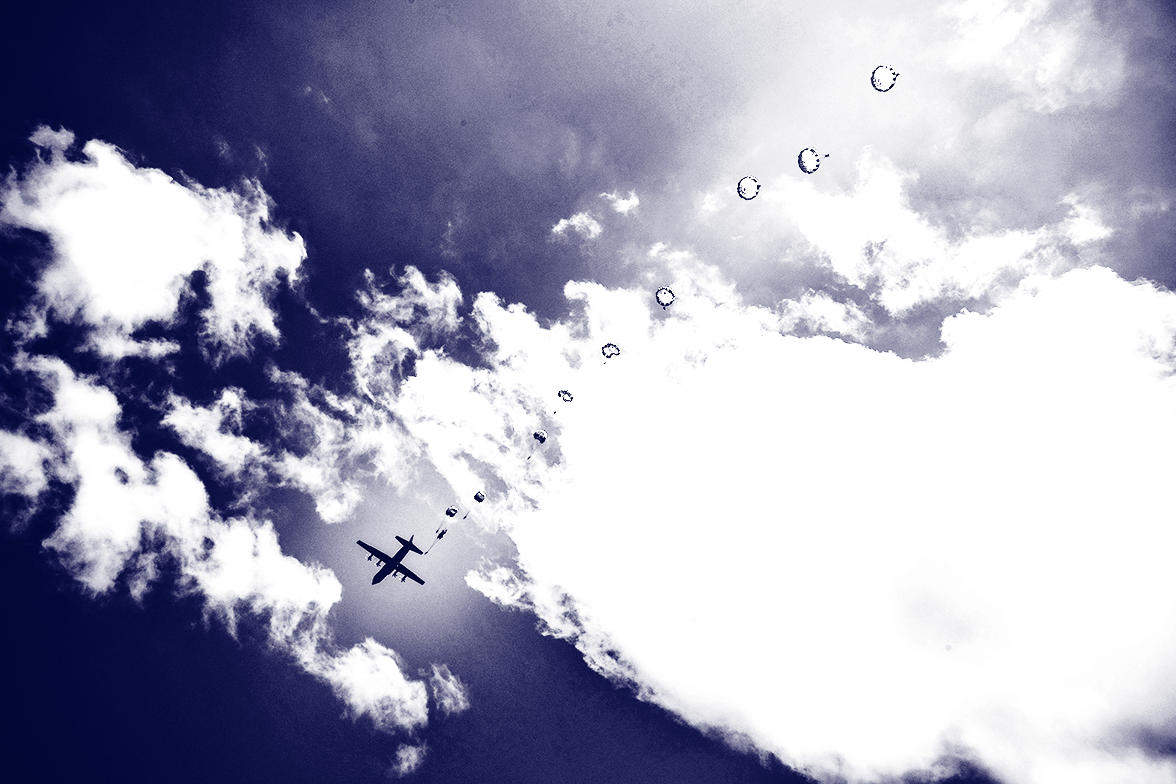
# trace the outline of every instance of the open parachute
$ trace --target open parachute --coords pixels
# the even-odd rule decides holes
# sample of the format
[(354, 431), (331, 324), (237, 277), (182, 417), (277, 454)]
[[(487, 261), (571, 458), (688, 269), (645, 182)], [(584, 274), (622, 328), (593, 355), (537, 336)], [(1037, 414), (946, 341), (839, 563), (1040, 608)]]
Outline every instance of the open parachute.
[(539, 429), (533, 433), (533, 438), (537, 443), (528, 456), (528, 460), (533, 456), (534, 452), (538, 447), (546, 442), (548, 435), (544, 429)]
[(879, 65), (873, 71), (871, 75), (871, 84), (876, 91), (885, 92), (893, 88), (899, 75), (890, 65)]
[(606, 360), (621, 355), (621, 350), (615, 343), (606, 343), (601, 350), (602, 354)]
[(814, 148), (806, 147), (798, 155), (798, 164), (801, 170), (807, 174), (811, 174), (817, 171), (820, 165), (820, 161), (822, 157), (827, 158), (829, 155), (820, 156)]
[(572, 402), (573, 398), (572, 394), (566, 390), (561, 390), (557, 393), (560, 399), (565, 402)]
[[(431, 550), (440, 540), (444, 538), (448, 531), (445, 527), (446, 523), (443, 521), (437, 528), (435, 532), (435, 539), (425, 551), (423, 554), (428, 554)], [(447, 518), (453, 518), (461, 511), (457, 505), (450, 505), (444, 513)], [(474, 496), (474, 500), (480, 503), (484, 501), (486, 497), (484, 491), (477, 491)], [(467, 509), (461, 520), (467, 519), (472, 509)]]
[(751, 176), (744, 176), (737, 184), (737, 192), (740, 198), (746, 200), (750, 200), (755, 198), (759, 191), (760, 185), (757, 179)]
[[(449, 532), (445, 528), (445, 521), (437, 526), (435, 539), (423, 553), (427, 555), (434, 545)], [(451, 505), (446, 509), (444, 514), (448, 518), (452, 518), (456, 516), (459, 510), (456, 505)]]
[(656, 291), (655, 296), (656, 301), (665, 309), (674, 302), (675, 296), (671, 289), (667, 287), (661, 287)]

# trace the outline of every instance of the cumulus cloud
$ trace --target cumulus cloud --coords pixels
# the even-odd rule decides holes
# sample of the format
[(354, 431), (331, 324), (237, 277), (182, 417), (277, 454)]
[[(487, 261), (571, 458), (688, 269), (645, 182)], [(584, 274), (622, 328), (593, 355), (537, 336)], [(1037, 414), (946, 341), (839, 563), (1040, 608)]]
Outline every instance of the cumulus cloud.
[(50, 159), (39, 158), (20, 176), (10, 175), (0, 195), (0, 223), (45, 232), (53, 244), (54, 258), (37, 283), (44, 306), (66, 319), (78, 316), (97, 331), (93, 346), (116, 359), (135, 352), (154, 356), (173, 349), (158, 341), (135, 346), (130, 333), (150, 321), (170, 322), (192, 272), (205, 271), (211, 304), (203, 315), (207, 342), (217, 356), (248, 353), (253, 335), (280, 337), (267, 297), (280, 273), (294, 278), (305, 253), (302, 239), (270, 226), (270, 201), (257, 181), (245, 180), (236, 191), (204, 188), (192, 182), (183, 186), (159, 170), (135, 167), (114, 145), (92, 139), (81, 148), (85, 161), (70, 161), (63, 154), (73, 142), (73, 133), (39, 128), (31, 140), (50, 152)]
[(588, 211), (574, 214), (571, 218), (562, 219), (552, 227), (552, 233), (558, 236), (566, 236), (569, 229), (573, 230), (585, 239), (595, 239), (602, 233), (603, 227)]
[(160, 451), (147, 463), (133, 451), (129, 435), (117, 427), (121, 409), (115, 394), (90, 379), (79, 376), (57, 358), (21, 358), (22, 368), (40, 376), (55, 398), (53, 408), (38, 418), (52, 436), (45, 444), (4, 436), (25, 467), (20, 483), (10, 482), (5, 489), (32, 495), (44, 486), (44, 477), (28, 476), (31, 462), (51, 454), (53, 477), (76, 487), (73, 501), (44, 546), (54, 553), (91, 595), (107, 594), (122, 584), (139, 600), (168, 571), (174, 573), (179, 589), (202, 597), (207, 617), (220, 619), (234, 636), (244, 614), (267, 620), (269, 642), (295, 659), (306, 671), (330, 684), (353, 718), (367, 717), (377, 729), (390, 733), (412, 733), (427, 723), (427, 684), (407, 678), (398, 654), (370, 639), (347, 650), (336, 649), (327, 622), (328, 611), (341, 599), (341, 585), (330, 571), (283, 554), (273, 524), (246, 517), (224, 519), (211, 510), (206, 490), (194, 472), (177, 455)]
[(404, 374), (404, 362), (419, 351), (418, 340), (445, 335), (457, 329), (461, 321), (457, 314), (457, 307), (463, 299), (455, 280), (444, 272), (437, 284), (429, 284), (418, 268), (409, 265), (397, 281), (398, 294), (386, 295), (378, 289), (374, 274), (365, 269), (366, 291), (358, 292), (358, 299), (365, 312), (365, 317), (353, 327), (353, 336), (348, 344), (350, 358), (363, 392), (371, 397), (373, 393), (366, 385), (369, 379), (376, 375), (370, 371), (377, 366), (386, 372), (391, 371), (392, 384)]
[(425, 683), (405, 678), (403, 661), (394, 651), (369, 638), (363, 642), (342, 653), (324, 657), (312, 649), (313, 656), (304, 661), (304, 668), (330, 683), (337, 696), (348, 705), (352, 718), (367, 715), (378, 729), (390, 732), (405, 728), (412, 729), (422, 727), (427, 721), (427, 693)]
[[(743, 303), (719, 273), (701, 275), (702, 262), (660, 246), (654, 257), (683, 269), (678, 301), (666, 312), (652, 306), (647, 293), (571, 282), (564, 293), (585, 305), (573, 319), (543, 327), (524, 309), (482, 294), (475, 298), (474, 317), (487, 339), (489, 370), (468, 368), (428, 350), (390, 405), (455, 487), (484, 461), (507, 484), (496, 510), (520, 553), (515, 567), (487, 564), (466, 580), (496, 602), (537, 613), (546, 632), (573, 641), (593, 667), (698, 725), (772, 753), (824, 780), (868, 781), (917, 769), (947, 771), (963, 755), (1013, 784), (1077, 779), (1167, 781), (1176, 771), (1169, 759), (1147, 755), (1136, 738), (1164, 733), (1176, 711), (1176, 633), (1155, 621), (1176, 611), (1176, 587), (1164, 556), (1175, 543), (1164, 492), (1174, 466), (1166, 446), (1176, 435), (1176, 388), (1172, 379), (1176, 296), (1098, 267), (1052, 275), (1029, 271), (987, 314), (962, 311), (943, 325), (944, 354), (917, 362), (824, 337), (782, 335), (788, 320)], [(551, 418), (534, 390), (573, 389), (577, 399)], [(526, 461), (523, 437), (538, 425), (548, 429), (549, 444)], [(621, 358), (601, 364), (598, 348), (608, 340), (623, 346)], [(1008, 264), (1020, 251), (996, 246), (990, 264)]]

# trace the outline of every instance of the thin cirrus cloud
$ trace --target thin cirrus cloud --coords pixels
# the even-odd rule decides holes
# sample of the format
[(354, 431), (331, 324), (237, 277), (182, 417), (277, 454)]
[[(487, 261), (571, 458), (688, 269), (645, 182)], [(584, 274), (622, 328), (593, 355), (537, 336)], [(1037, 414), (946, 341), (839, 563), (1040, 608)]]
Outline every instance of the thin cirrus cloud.
[[(1, 217), (7, 225), (46, 233), (53, 253), (35, 284), (38, 295), (13, 326), (17, 342), (7, 370), (44, 391), (52, 407), (31, 413), (21, 432), (1, 432), (3, 490), (22, 495), (34, 509), (52, 480), (73, 489), (46, 547), (94, 597), (123, 589), (138, 601), (162, 583), (201, 598), (207, 622), (216, 619), (235, 637), (243, 622), (262, 623), (270, 643), (309, 673), (330, 685), (353, 719), (366, 718), (380, 731), (413, 739), (428, 723), (428, 685), (408, 677), (397, 653), (370, 638), (345, 650), (336, 646), (327, 617), (341, 598), (341, 585), (330, 569), (283, 554), (274, 525), (249, 508), (251, 486), (268, 472), (314, 496), (324, 520), (337, 520), (357, 504), (355, 485), (343, 474), (357, 471), (346, 459), (341, 421), (352, 405), (318, 389), (320, 405), (311, 404), (309, 386), (295, 374), (270, 369), (270, 379), (290, 400), (285, 406), (266, 401), (275, 434), (293, 449), (255, 442), (242, 434), (242, 423), (259, 407), (239, 389), (226, 386), (210, 406), (197, 406), (172, 392), (163, 412), (143, 406), (134, 389), (121, 389), (115, 363), (131, 355), (154, 361), (169, 354), (134, 336), (148, 322), (171, 325), (190, 274), (202, 268), (208, 275), (209, 304), (202, 316), (205, 357), (213, 362), (252, 351), (254, 335), (280, 338), (268, 297), (280, 272), (293, 277), (304, 254), (301, 240), (269, 225), (267, 196), (253, 183), (241, 194), (178, 184), (159, 171), (134, 167), (115, 147), (95, 140), (83, 146), (84, 162), (65, 158), (74, 135), (40, 128), (32, 139), (50, 158), (39, 157), (22, 176), (11, 175), (3, 191)], [(146, 460), (137, 453), (122, 419), (154, 415), (222, 474), (242, 481), (244, 513), (229, 517), (212, 508), (204, 482), (181, 457), (162, 449)], [(90, 334), (82, 343), (103, 360), (86, 376), (33, 342), (51, 333), (57, 322), (79, 320)], [(424, 746), (405, 743), (395, 754), (393, 770), (414, 770), (423, 758)], [(449, 713), (469, 706), (459, 680), (442, 678)], [(310, 443), (298, 443), (298, 433), (309, 434)]]

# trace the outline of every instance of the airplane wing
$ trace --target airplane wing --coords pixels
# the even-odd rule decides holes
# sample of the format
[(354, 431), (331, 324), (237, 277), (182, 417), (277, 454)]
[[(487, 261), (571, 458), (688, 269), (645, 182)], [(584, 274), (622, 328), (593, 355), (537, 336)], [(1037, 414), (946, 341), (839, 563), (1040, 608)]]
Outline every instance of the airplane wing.
[(395, 570), (409, 579), (423, 585), (425, 584), (423, 580), (413, 572), (402, 565), (398, 565)]
[(357, 540), (356, 543), (366, 550), (382, 562), (386, 563), (392, 560), (388, 555), (367, 544), (361, 540)]

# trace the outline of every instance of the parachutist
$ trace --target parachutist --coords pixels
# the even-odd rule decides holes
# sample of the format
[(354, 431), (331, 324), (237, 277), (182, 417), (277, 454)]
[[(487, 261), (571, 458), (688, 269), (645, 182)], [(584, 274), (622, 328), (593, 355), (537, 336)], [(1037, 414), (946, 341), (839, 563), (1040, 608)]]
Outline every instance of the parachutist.
[(529, 460), (538, 446), (544, 444), (547, 439), (547, 434), (545, 430), (541, 429), (533, 433), (533, 437), (538, 443), (537, 447), (533, 448), (532, 452), (528, 457)]

